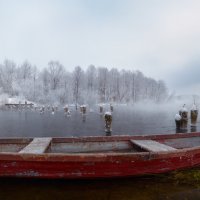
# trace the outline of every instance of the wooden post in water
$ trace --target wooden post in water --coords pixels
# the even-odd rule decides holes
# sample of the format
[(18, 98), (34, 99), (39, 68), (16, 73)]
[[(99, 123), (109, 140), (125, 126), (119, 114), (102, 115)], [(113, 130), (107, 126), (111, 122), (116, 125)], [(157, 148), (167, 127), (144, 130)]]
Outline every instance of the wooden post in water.
[(195, 127), (197, 122), (198, 114), (198, 110), (196, 105), (194, 103), (193, 105), (190, 112), (191, 122), (191, 127)]
[(188, 119), (188, 112), (186, 106), (185, 108), (185, 103), (181, 109), (180, 108), (179, 115), (181, 116), (180, 125), (180, 129), (184, 129), (182, 130), (187, 129)]
[(109, 112), (105, 112), (104, 118), (105, 122), (105, 130), (106, 134), (111, 134), (112, 130), (112, 114)]
[(101, 105), (100, 104), (99, 109), (100, 114), (104, 113), (103, 112), (103, 106)]
[(68, 106), (67, 104), (64, 108), (65, 115), (66, 114), (67, 114), (69, 110), (68, 107)]
[(43, 105), (40, 109), (40, 114), (43, 114), (45, 110), (45, 107)]
[(179, 130), (181, 129), (181, 118), (180, 114), (176, 114), (175, 117), (176, 129)]
[(47, 105), (47, 110), (50, 110), (50, 105)]
[(53, 108), (57, 111), (58, 111), (58, 107), (57, 105)]
[(67, 104), (64, 108), (64, 113), (65, 117), (69, 117), (70, 115), (70, 113), (68, 105)]
[(55, 109), (52, 105), (52, 115), (56, 114), (55, 113)]
[(80, 109), (80, 113), (83, 113), (83, 109), (81, 104)]
[(112, 104), (110, 104), (110, 110), (112, 113), (114, 109)]
[(85, 116), (86, 112), (86, 105), (82, 105), (82, 114), (84, 114)]
[(80, 111), (82, 114), (82, 121), (85, 122), (86, 122), (86, 105), (81, 105), (80, 107)]

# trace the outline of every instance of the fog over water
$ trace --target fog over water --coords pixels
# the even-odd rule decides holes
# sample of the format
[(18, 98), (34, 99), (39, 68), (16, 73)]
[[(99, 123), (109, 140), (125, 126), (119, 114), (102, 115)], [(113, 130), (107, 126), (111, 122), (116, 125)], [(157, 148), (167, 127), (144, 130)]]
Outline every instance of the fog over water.
[[(103, 114), (99, 114), (99, 107), (96, 106), (92, 108), (87, 108), (87, 112), (86, 115), (82, 115), (79, 110), (77, 112), (74, 107), (70, 107), (71, 112), (69, 116), (65, 115), (62, 107), (52, 115), (52, 111), (45, 111), (42, 115), (39, 111), (31, 110), (8, 110), (0, 111), (0, 137), (40, 137), (49, 136), (53, 137), (68, 136), (101, 136), (105, 135), (105, 126)], [(114, 111), (112, 114), (113, 118), (112, 127), (112, 135), (134, 135), (157, 134), (175, 133), (176, 129), (174, 119), (175, 115), (183, 104), (178, 105), (162, 104), (159, 105), (147, 103), (143, 103), (134, 105), (114, 105)], [(109, 105), (104, 106), (104, 111), (109, 111)], [(200, 130), (198, 121), (196, 131)], [(191, 131), (189, 125), (187, 131)]]

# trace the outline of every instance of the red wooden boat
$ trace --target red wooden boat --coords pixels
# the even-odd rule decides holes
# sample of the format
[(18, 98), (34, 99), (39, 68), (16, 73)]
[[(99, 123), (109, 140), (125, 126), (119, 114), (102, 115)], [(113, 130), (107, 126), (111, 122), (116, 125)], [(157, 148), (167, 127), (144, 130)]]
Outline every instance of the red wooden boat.
[(5, 177), (26, 177), (49, 178), (66, 178), (70, 179), (91, 178), (100, 178), (123, 177), (163, 173), (176, 170), (200, 166), (200, 132), (198, 133), (177, 134), (163, 135), (139, 136), (121, 136), (99, 137), (45, 138), (4, 138), (0, 139), (0, 176)]

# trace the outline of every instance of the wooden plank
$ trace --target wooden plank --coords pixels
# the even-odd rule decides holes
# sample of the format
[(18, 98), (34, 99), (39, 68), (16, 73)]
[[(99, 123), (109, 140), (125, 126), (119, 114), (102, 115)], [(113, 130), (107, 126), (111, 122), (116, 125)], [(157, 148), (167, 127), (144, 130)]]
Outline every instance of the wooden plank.
[(158, 142), (151, 140), (130, 140), (133, 144), (138, 146), (143, 149), (151, 152), (169, 151), (171, 151), (178, 150), (174, 148), (164, 144), (162, 144)]
[(20, 153), (30, 153), (37, 154), (44, 153), (49, 146), (51, 142), (52, 138), (34, 138), (26, 147), (19, 152)]

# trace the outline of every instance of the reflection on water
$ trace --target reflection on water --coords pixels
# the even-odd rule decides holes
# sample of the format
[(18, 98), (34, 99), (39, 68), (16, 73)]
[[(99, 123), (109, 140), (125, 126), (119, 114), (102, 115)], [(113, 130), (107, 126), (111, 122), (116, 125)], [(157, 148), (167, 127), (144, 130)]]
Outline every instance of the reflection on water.
[(200, 192), (199, 185), (193, 185), (182, 183), (177, 183), (174, 179), (170, 180), (167, 176), (158, 177), (134, 178), (125, 179), (109, 180), (95, 180), (97, 181), (89, 180), (74, 181), (70, 180), (46, 180), (4, 179), (0, 179), (0, 195), (1, 199), (12, 199), (21, 200), (25, 199), (34, 200), (39, 200), (46, 199), (50, 200), (56, 199), (63, 200), (61, 199), (73, 200), (77, 199), (104, 200), (152, 200), (160, 199), (158, 200), (196, 199), (200, 199)]
[[(126, 200), (132, 199), (141, 200), (145, 200), (164, 199), (168, 200), (183, 199), (200, 199), (200, 171), (197, 170), (197, 173), (185, 172), (186, 176), (179, 173), (175, 175), (166, 175), (150, 177), (122, 179), (89, 181), (89, 180), (76, 181), (68, 180), (29, 180), (23, 179), (0, 179), (0, 198), (5, 200), (10, 199), (20, 200), (27, 199), (33, 200), (70, 199), (85, 199)], [(104, 117), (94, 110), (94, 112), (87, 113), (86, 115), (81, 115), (79, 111), (72, 110), (70, 115), (65, 115), (63, 111), (56, 111), (53, 116), (50, 110), (40, 114), (39, 112), (30, 110), (24, 111), (0, 111), (0, 137), (25, 136), (75, 136), (98, 135), (105, 135), (104, 128)], [(128, 109), (119, 107), (114, 109), (113, 118), (112, 135), (122, 135), (127, 134), (131, 135), (148, 134), (175, 133), (176, 129), (174, 121), (174, 111), (161, 111), (157, 110), (149, 112)], [(200, 131), (198, 127), (191, 127), (191, 131)], [(184, 131), (190, 131), (190, 128)]]

